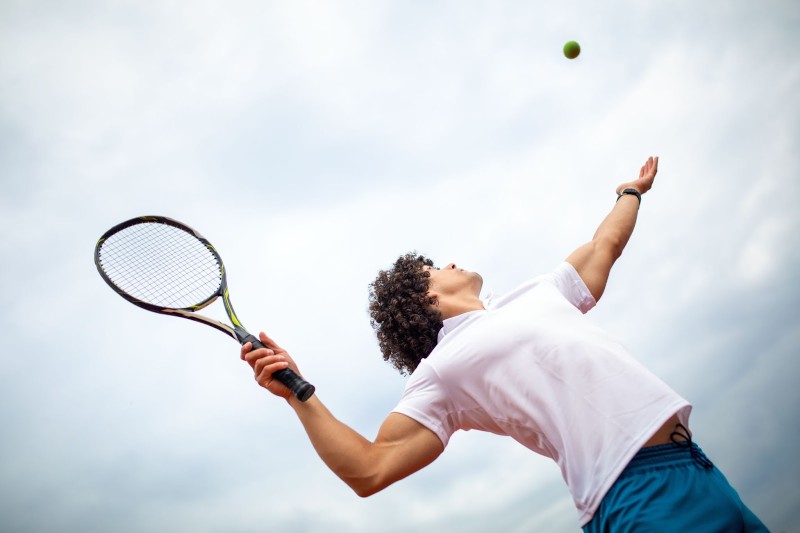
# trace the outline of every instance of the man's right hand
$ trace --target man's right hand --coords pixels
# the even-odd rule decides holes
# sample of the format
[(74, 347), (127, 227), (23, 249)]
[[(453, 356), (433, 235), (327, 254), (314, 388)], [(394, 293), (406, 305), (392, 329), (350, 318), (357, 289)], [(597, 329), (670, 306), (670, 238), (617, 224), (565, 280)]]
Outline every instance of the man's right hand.
[(296, 365), (288, 353), (263, 332), (260, 332), (259, 338), (265, 347), (254, 350), (252, 343), (247, 343), (241, 347), (240, 358), (247, 362), (253, 370), (256, 381), (274, 395), (288, 399), (292, 395), (291, 390), (272, 377), (275, 372), (289, 367), (296, 373), (300, 375)]

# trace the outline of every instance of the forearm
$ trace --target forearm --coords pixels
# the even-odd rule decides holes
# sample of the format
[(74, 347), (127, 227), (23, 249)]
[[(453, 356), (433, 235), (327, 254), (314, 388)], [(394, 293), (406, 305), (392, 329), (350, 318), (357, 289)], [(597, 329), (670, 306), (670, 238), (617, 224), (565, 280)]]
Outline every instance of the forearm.
[(596, 246), (604, 248), (604, 252), (610, 253), (614, 260), (620, 257), (632, 234), (636, 224), (639, 206), (639, 200), (633, 195), (623, 195), (617, 201), (611, 211), (601, 223), (593, 236), (592, 241)]
[(330, 469), (335, 473), (360, 496), (365, 497), (373, 494), (428, 465), (440, 455), (444, 448), (443, 443), (435, 433), (409, 417), (398, 413), (390, 413), (382, 425), (374, 442), (369, 441), (335, 418), (315, 396), (303, 404), (290, 396), (289, 403), (294, 408), (318, 454)]
[(591, 240), (577, 249), (566, 259), (576, 270), (595, 299), (599, 301), (605, 290), (611, 269), (616, 261), (620, 257), (632, 234), (636, 223), (638, 208), (638, 199), (631, 195), (623, 195), (614, 205), (611, 211), (600, 224)]
[(334, 417), (315, 395), (306, 402), (299, 402), (293, 397), (289, 397), (289, 403), (295, 411), (317, 453), (326, 465), (358, 494), (362, 497), (375, 491), (375, 469), (371, 463), (371, 449), (373, 444), (354, 430)]
[[(316, 451), (325, 464), (360, 496), (368, 496), (424, 467), (435, 459), (443, 451), (443, 445), (435, 433), (414, 420), (398, 413), (391, 413), (383, 423), (374, 442), (368, 440), (335, 418), (315, 395), (304, 402), (299, 401), (283, 384), (273, 378), (273, 373), (294, 364), (287, 352), (263, 332), (258, 336), (265, 347), (253, 351), (249, 342), (241, 348), (241, 358), (249, 363), (254, 371), (257, 382), (273, 394), (284, 398), (295, 411)], [(299, 373), (295, 365), (292, 370)]]

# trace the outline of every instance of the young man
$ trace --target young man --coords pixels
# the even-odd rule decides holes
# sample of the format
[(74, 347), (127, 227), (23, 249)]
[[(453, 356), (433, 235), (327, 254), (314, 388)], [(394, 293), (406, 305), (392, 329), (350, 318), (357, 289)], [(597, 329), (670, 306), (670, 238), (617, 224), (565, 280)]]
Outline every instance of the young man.
[(400, 402), (382, 425), (375, 440), (371, 442), (335, 418), (315, 396), (302, 404), (270, 376), (287, 365), (298, 370), (288, 353), (262, 332), (261, 339), (267, 348), (252, 351), (249, 344), (242, 347), (241, 357), (253, 367), (258, 383), (287, 402), (295, 411), (322, 460), (361, 497), (370, 495), (428, 465), (440, 455), (456, 429), (477, 429), (510, 436), (530, 449), (556, 461), (574, 499), (580, 524), (586, 531), (655, 530), (724, 531), (767, 530), (743, 504), (723, 476), (692, 441), (688, 426), (690, 404), (638, 363), (619, 342), (586, 320), (583, 315), (602, 297), (611, 268), (621, 254), (633, 232), (642, 195), (650, 189), (657, 172), (658, 158), (650, 157), (640, 171), (639, 178), (617, 187), (617, 201), (590, 241), (577, 249), (554, 272), (531, 279), (506, 295), (481, 300), (482, 279), (480, 275), (452, 265), (437, 270), (429, 259), (411, 254), (401, 256), (390, 270), (382, 271), (371, 287), (370, 312), (384, 358), (410, 377)]

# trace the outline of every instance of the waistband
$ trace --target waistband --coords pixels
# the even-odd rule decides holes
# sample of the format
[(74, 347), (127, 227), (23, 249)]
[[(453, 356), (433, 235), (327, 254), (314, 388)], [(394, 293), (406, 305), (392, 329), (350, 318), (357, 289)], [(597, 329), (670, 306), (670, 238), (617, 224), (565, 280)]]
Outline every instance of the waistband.
[(638, 474), (662, 468), (685, 466), (696, 466), (706, 469), (713, 469), (713, 464), (696, 443), (689, 441), (684, 441), (679, 443), (670, 443), (643, 448), (636, 454), (623, 471), (620, 477)]

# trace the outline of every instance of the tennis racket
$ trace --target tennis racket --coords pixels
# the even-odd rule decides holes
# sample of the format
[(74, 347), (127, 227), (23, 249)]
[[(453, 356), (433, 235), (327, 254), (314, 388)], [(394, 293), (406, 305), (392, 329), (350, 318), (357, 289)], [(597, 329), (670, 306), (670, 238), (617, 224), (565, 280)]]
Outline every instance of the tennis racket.
[[(234, 338), (242, 345), (250, 341), (256, 349), (265, 346), (246, 330), (237, 317), (231, 305), (224, 264), (216, 249), (195, 230), (176, 220), (159, 216), (141, 216), (116, 225), (101, 236), (96, 245), (94, 257), (98, 271), (107, 284), (118, 294), (133, 304), (150, 311), (170, 316), (181, 317), (208, 325)], [(313, 395), (315, 387), (287, 368), (274, 373), (273, 377), (289, 388), (300, 401), (305, 401)], [(196, 313), (209, 305), (221, 296), (224, 306), (232, 326)]]

